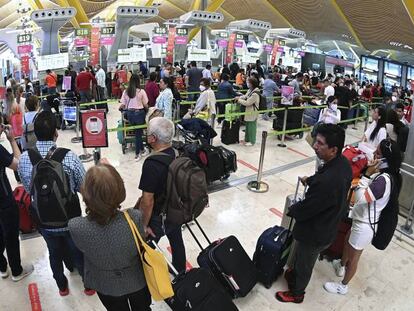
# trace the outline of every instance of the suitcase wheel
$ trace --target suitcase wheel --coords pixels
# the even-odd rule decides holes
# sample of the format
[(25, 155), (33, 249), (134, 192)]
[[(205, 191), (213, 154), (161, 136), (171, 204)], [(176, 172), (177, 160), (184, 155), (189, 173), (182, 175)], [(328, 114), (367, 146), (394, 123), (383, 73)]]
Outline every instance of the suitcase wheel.
[(230, 174), (228, 174), (224, 175), (223, 177), (221, 177), (220, 181), (224, 181), (228, 179), (230, 176)]

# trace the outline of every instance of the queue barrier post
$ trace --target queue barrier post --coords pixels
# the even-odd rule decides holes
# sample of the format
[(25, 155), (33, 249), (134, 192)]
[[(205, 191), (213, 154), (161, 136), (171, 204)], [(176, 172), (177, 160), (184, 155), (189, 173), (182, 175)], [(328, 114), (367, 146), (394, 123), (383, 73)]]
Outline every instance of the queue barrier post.
[(101, 158), (101, 148), (95, 148), (94, 150), (93, 157), (94, 163), (96, 166), (99, 162)]
[(80, 122), (80, 106), (78, 100), (76, 103), (76, 137), (73, 137), (71, 140), (72, 143), (79, 143), (83, 140), (82, 139), (79, 134)]
[(369, 121), (369, 107), (367, 104), (366, 115), (364, 129), (364, 131), (365, 133), (368, 127)]
[[(359, 117), (360, 111), (360, 104), (357, 104), (357, 108), (356, 106), (357, 110), (355, 118), (356, 116), (356, 118)], [(359, 121), (355, 120), (353, 128), (355, 130), (357, 130), (357, 122)]]
[(286, 148), (284, 147), (286, 147), (285, 140), (285, 134), (287, 122), (288, 109), (289, 108), (285, 107), (284, 117), (283, 124), (283, 132), (281, 142), (277, 145), (280, 147)]
[(250, 191), (258, 193), (264, 193), (268, 191), (269, 189), (269, 185), (261, 180), (262, 178), (263, 166), (265, 151), (267, 138), (268, 134), (267, 131), (263, 131), (262, 134), (261, 151), (259, 161), (259, 165), (257, 179), (256, 181), (252, 181), (248, 183), (247, 187)]

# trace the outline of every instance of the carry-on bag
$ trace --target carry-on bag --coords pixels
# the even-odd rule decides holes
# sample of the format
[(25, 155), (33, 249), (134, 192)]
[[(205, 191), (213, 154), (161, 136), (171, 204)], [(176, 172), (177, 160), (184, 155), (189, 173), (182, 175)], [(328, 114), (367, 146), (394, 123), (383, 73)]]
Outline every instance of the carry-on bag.
[(221, 139), (222, 143), (227, 145), (240, 143), (239, 142), (239, 138), (240, 126), (241, 123), (239, 119), (232, 121), (228, 121), (224, 120), (223, 123), (221, 133)]
[(213, 275), (226, 289), (232, 298), (244, 297), (251, 291), (257, 282), (257, 271), (252, 261), (236, 237), (232, 236), (211, 243), (207, 236), (197, 221), (194, 221), (210, 245), (204, 249), (191, 229), (187, 224), (186, 226), (200, 248), (202, 250), (197, 259), (197, 261), (200, 267), (208, 269)]
[(197, 151), (197, 157), (199, 158), (199, 162), (203, 167), (206, 173), (206, 177), (208, 184), (214, 181), (219, 180), (226, 175), (224, 166), (224, 162), (222, 157), (221, 152), (218, 147), (216, 147), (209, 145), (200, 145)]
[[(198, 311), (236, 311), (238, 310), (225, 290), (207, 269), (201, 268), (194, 268), (179, 274), (175, 268), (168, 259), (164, 256), (173, 274), (174, 274), (174, 278), (172, 284), (174, 296), (165, 300), (172, 310), (177, 311), (195, 310)], [(156, 249), (163, 254), (164, 254), (155, 241), (151, 241)]]
[(237, 171), (237, 156), (235, 152), (231, 150), (229, 150), (223, 147), (219, 146), (220, 147), (217, 147), (220, 152), (224, 165), (224, 171), (226, 175), (228, 175)]
[(23, 186), (17, 186), (13, 192), (13, 196), (16, 203), (18, 207), (19, 213), (19, 228), (22, 233), (31, 233), (36, 230), (36, 226), (30, 214), (30, 207), (31, 201), (30, 196), (25, 190)]

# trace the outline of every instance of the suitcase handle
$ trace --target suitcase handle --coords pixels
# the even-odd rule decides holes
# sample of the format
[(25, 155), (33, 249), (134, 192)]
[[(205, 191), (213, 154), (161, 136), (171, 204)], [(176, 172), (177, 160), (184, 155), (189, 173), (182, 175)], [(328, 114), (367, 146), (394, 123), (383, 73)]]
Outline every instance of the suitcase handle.
[(174, 274), (175, 277), (178, 276), (179, 273), (178, 272), (172, 264), (165, 255), (165, 254), (160, 248), (157, 243), (153, 240), (151, 240), (152, 243), (156, 250), (160, 252), (164, 257), (169, 267)]
[[(302, 177), (298, 176), (298, 179), (295, 191), (294, 198), (295, 202), (297, 201), (299, 189), (301, 182), (301, 178)], [(308, 185), (305, 185), (304, 187), (303, 196), (304, 198), (308, 187)]]
[[(189, 223), (185, 223), (186, 228), (187, 228), (197, 244), (202, 251), (204, 250), (200, 242), (193, 231), (188, 224)], [(209, 246), (211, 243), (210, 239), (208, 237), (205, 232), (202, 228), (198, 221), (195, 218), (194, 221), (203, 235), (205, 239), (208, 243)]]

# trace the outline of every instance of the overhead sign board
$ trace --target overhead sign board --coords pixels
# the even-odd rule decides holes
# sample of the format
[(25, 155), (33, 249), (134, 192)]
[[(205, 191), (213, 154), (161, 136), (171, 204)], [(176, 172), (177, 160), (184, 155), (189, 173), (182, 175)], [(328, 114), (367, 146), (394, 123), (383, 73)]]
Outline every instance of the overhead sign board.
[(142, 47), (132, 47), (134, 48), (124, 49), (119, 49), (118, 52), (118, 63), (132, 63), (141, 61), (143, 62), (147, 61), (146, 54), (146, 48)]
[(48, 69), (55, 69), (66, 68), (69, 64), (69, 54), (67, 53), (58, 53), (60, 54), (55, 54), (39, 56), (38, 59), (38, 71), (44, 71)]
[(187, 36), (188, 34), (188, 29), (186, 28), (176, 28), (176, 35), (179, 36)]
[(168, 31), (166, 27), (155, 27), (153, 33), (159, 35), (165, 35), (165, 37), (168, 33)]
[(22, 34), (17, 36), (17, 43), (20, 44), (31, 43), (32, 41), (32, 34)]
[(211, 50), (205, 49), (199, 49), (193, 48), (193, 49), (188, 51), (188, 61), (204, 61), (208, 62), (211, 61)]
[(115, 27), (113, 26), (109, 26), (111, 27), (102, 27), (101, 30), (101, 34), (104, 35), (115, 35)]
[(229, 37), (228, 32), (220, 32), (219, 35), (220, 38), (228, 38)]
[(75, 30), (75, 35), (78, 37), (84, 37), (89, 36), (90, 32), (88, 28), (80, 28)]

